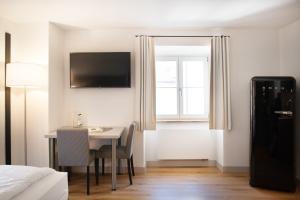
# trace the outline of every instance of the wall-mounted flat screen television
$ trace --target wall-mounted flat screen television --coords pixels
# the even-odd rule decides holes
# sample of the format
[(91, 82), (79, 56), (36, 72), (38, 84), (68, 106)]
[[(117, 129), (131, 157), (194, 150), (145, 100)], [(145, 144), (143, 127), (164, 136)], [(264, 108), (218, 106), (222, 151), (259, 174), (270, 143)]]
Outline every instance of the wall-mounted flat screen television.
[(114, 88), (130, 87), (130, 81), (131, 83), (130, 74), (130, 52), (82, 52), (78, 53), (70, 53), (70, 87), (73, 88), (96, 87), (105, 87)]

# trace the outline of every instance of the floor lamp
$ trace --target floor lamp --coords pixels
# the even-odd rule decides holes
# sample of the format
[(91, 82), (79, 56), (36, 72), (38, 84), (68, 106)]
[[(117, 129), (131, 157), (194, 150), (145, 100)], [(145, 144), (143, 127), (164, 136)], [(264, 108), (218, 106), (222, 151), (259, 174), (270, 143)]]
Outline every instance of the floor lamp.
[(7, 87), (16, 88), (23, 88), (24, 90), (24, 147), (25, 165), (27, 165), (27, 132), (27, 120), (26, 122), (27, 113), (26, 109), (27, 105), (27, 89), (30, 88), (37, 88), (42, 86), (43, 80), (43, 67), (40, 65), (24, 63), (9, 63), (6, 67), (6, 85)]

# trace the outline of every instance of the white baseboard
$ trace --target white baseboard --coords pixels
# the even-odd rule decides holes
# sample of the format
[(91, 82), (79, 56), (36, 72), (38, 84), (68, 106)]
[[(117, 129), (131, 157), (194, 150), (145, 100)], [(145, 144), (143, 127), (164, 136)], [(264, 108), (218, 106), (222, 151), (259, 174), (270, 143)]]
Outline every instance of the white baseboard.
[(249, 171), (249, 167), (245, 167), (229, 166), (223, 166), (217, 162), (216, 163), (216, 167), (222, 172), (243, 172), (248, 173)]
[(167, 160), (151, 161), (147, 161), (146, 164), (147, 167), (210, 167), (214, 166), (218, 168), (221, 172), (249, 172), (249, 167), (229, 166), (223, 166), (214, 160), (210, 160), (203, 159), (199, 160)]
[(212, 166), (216, 166), (216, 161), (212, 160), (202, 159), (197, 159), (193, 160), (165, 160), (151, 161), (147, 161), (146, 164), (147, 167), (199, 167)]
[[(140, 173), (145, 173), (147, 168), (156, 167), (214, 167), (218, 168), (221, 172), (241, 172), (248, 173), (249, 171), (249, 167), (247, 167), (241, 166), (243, 167), (235, 166), (223, 166), (219, 163), (214, 160), (207, 160), (204, 159), (200, 160), (167, 160), (151, 161), (147, 161), (146, 163), (146, 167), (135, 167), (135, 173), (139, 174)], [(72, 171), (76, 173), (85, 173), (86, 169), (85, 168), (77, 167), (72, 167)], [(121, 173), (125, 174), (127, 173), (127, 169), (126, 165), (122, 165), (121, 169), (120, 170)], [(111, 172), (111, 167), (106, 165), (105, 170), (105, 174), (110, 174)], [(90, 167), (90, 172), (94, 174), (94, 167), (92, 164)], [(101, 165), (99, 170), (101, 174), (102, 171), (101, 167)], [(300, 180), (298, 178), (299, 182), (300, 184)]]

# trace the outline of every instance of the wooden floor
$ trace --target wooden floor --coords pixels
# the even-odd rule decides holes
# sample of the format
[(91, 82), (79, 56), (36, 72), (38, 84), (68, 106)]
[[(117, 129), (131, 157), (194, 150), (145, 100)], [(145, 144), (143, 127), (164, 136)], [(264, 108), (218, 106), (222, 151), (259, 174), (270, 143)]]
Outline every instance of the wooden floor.
[(216, 168), (210, 167), (205, 167), (201, 168), (148, 168), (146, 173), (142, 174), (136, 174), (133, 180), (133, 185), (129, 185), (128, 179), (127, 175), (118, 175), (117, 179), (118, 179), (117, 191), (111, 192), (111, 177), (108, 175), (101, 177), (99, 186), (95, 185), (94, 175), (91, 175), (91, 195), (86, 197), (85, 188), (85, 177), (81, 174), (77, 174), (73, 175), (69, 185), (70, 193), (70, 200), (93, 199), (108, 199), (123, 200), (127, 199), (133, 200), (137, 199), (148, 200), (229, 200), (283, 200), (300, 199), (300, 189), (298, 189), (296, 193), (288, 193), (259, 189), (250, 187), (248, 183), (248, 175), (244, 173), (221, 173)]

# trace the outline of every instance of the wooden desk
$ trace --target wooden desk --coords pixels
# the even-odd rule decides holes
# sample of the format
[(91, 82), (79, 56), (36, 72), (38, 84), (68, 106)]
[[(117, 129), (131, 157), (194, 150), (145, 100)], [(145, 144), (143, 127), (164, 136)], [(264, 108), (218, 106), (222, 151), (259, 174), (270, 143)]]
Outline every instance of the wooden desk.
[[(125, 128), (123, 127), (111, 127), (113, 128), (108, 128), (102, 132), (98, 131), (89, 131), (89, 137), (91, 140), (95, 140), (110, 139), (112, 142), (112, 163), (111, 167), (112, 175), (112, 190), (116, 190), (116, 151), (117, 141), (121, 136)], [(56, 134), (56, 130), (45, 135), (46, 136), (44, 137), (49, 139), (49, 163), (50, 167), (54, 168), (54, 170), (56, 166), (55, 163), (56, 158), (55, 157), (55, 151), (56, 139), (57, 135)]]

